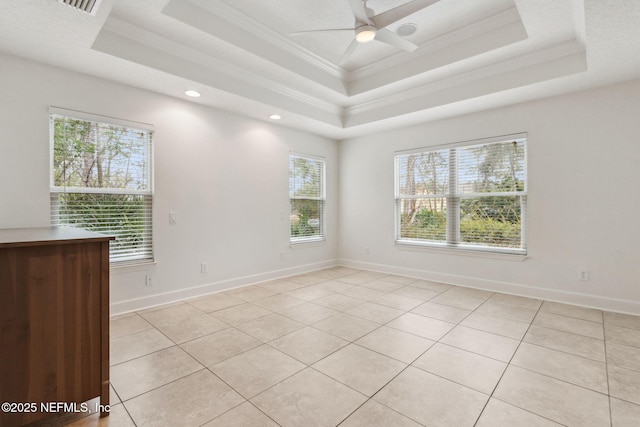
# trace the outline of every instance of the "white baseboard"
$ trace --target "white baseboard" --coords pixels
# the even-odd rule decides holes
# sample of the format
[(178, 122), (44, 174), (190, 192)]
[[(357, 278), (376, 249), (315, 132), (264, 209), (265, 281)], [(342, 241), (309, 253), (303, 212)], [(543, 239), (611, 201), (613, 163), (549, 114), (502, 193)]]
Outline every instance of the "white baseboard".
[(464, 276), (447, 274), (423, 270), (345, 259), (339, 259), (339, 265), (347, 267), (412, 277), (459, 286), (540, 299), (609, 311), (636, 315), (640, 315), (640, 302), (631, 301), (592, 295), (557, 290), (546, 288), (541, 288), (512, 283), (482, 279)]
[(334, 259), (315, 263), (309, 264), (252, 275), (235, 278), (168, 292), (110, 303), (110, 311), (112, 316), (154, 307), (191, 298), (203, 296), (232, 289), (304, 273), (339, 265), (338, 260)]

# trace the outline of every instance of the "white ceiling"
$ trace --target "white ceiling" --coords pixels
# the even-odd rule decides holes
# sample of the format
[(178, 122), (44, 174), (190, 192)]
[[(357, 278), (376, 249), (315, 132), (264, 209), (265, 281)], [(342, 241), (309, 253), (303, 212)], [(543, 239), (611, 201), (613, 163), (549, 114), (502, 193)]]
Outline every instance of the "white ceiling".
[[(339, 62), (355, 36), (351, 31), (289, 34), (296, 31), (354, 27), (354, 18), (348, 0), (103, 0), (95, 16), (80, 12), (54, 0), (1, 0), (0, 5), (0, 51), (182, 98), (186, 89), (197, 89), (204, 96), (193, 101), (263, 120), (275, 112), (283, 116), (280, 124), (339, 139), (564, 93), (640, 77), (640, 0), (440, 0), (387, 27), (393, 32), (403, 23), (417, 24), (418, 31), (407, 38), (419, 48), (410, 53), (376, 41), (358, 45), (345, 62)], [(369, 0), (366, 4), (378, 14), (410, 0)]]

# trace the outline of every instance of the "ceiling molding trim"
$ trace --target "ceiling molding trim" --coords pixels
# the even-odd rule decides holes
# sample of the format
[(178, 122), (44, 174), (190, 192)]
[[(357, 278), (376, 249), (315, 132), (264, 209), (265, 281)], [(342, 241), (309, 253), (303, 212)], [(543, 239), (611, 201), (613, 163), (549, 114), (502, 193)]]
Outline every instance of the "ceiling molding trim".
[[(510, 7), (499, 12), (494, 13), (473, 23), (473, 24), (460, 27), (434, 38), (420, 45), (418, 49), (411, 54), (411, 61), (417, 61), (426, 56), (432, 55), (435, 52), (469, 40), (484, 34), (497, 31), (515, 25), (521, 28), (524, 36), (514, 41), (520, 41), (527, 38), (526, 31), (520, 15), (515, 5)], [(360, 80), (370, 76), (376, 74), (402, 66), (407, 62), (407, 54), (403, 52), (398, 53), (376, 62), (359, 68), (348, 73), (346, 80), (350, 82)]]
[[(138, 64), (150, 67), (250, 99), (294, 111), (306, 111), (316, 119), (336, 125), (335, 117), (342, 114), (342, 108), (270, 80), (260, 75), (214, 58), (199, 51), (127, 22), (118, 18), (110, 17), (96, 39), (91, 48)], [(271, 102), (277, 99), (278, 103)]]
[(296, 44), (282, 35), (223, 3), (215, 0), (208, 1), (196, 0), (171, 0), (164, 8), (161, 13), (226, 42), (236, 47), (282, 67), (285, 63), (288, 69), (312, 81), (338, 93), (347, 94), (343, 82), (347, 71)]

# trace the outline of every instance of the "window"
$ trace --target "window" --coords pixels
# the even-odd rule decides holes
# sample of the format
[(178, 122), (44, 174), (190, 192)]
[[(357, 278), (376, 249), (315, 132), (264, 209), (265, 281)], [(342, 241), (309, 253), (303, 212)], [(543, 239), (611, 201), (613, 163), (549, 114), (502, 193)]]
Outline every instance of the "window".
[(295, 243), (323, 240), (325, 236), (324, 227), (325, 179), (325, 162), (317, 158), (291, 154), (289, 158), (289, 187), (290, 209), (290, 242)]
[(51, 109), (50, 119), (51, 169), (51, 220), (53, 225), (65, 225), (116, 236), (110, 247), (110, 260), (114, 262), (153, 261), (152, 244), (152, 131), (126, 123), (105, 123), (99, 117), (63, 110)]
[(430, 246), (522, 254), (526, 254), (526, 135), (521, 135), (442, 146), (435, 149), (413, 151), (395, 155), (396, 243), (413, 244)]

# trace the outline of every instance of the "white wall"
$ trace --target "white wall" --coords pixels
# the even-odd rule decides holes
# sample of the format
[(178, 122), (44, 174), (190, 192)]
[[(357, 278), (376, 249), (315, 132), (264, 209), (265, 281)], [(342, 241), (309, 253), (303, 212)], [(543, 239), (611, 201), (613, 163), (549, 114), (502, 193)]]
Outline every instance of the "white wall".
[[(49, 226), (49, 144), (48, 107), (54, 106), (154, 125), (155, 192), (154, 201), (154, 241), (156, 264), (112, 269), (111, 290), (112, 313), (120, 312), (335, 264), (337, 252), (337, 143), (332, 140), (231, 114), (185, 101), (9, 56), (0, 56), (0, 182), (0, 228)], [(327, 162), (327, 239), (325, 243), (290, 248), (288, 242), (288, 151), (324, 156)], [(177, 224), (169, 225), (169, 211), (177, 212)], [(153, 287), (145, 287), (145, 274), (153, 275)], [(209, 273), (200, 273), (200, 262), (209, 262)]]
[[(640, 314), (640, 127), (640, 80), (624, 84), (557, 97), (340, 142), (340, 259), (343, 264), (434, 279), (452, 283)], [(523, 261), (509, 261), (507, 257), (495, 258), (466, 256), (432, 250), (404, 250), (394, 246), (394, 151), (514, 133), (528, 132), (528, 173), (529, 185), (528, 208), (528, 258)], [(590, 270), (590, 281), (578, 281), (580, 270)]]

